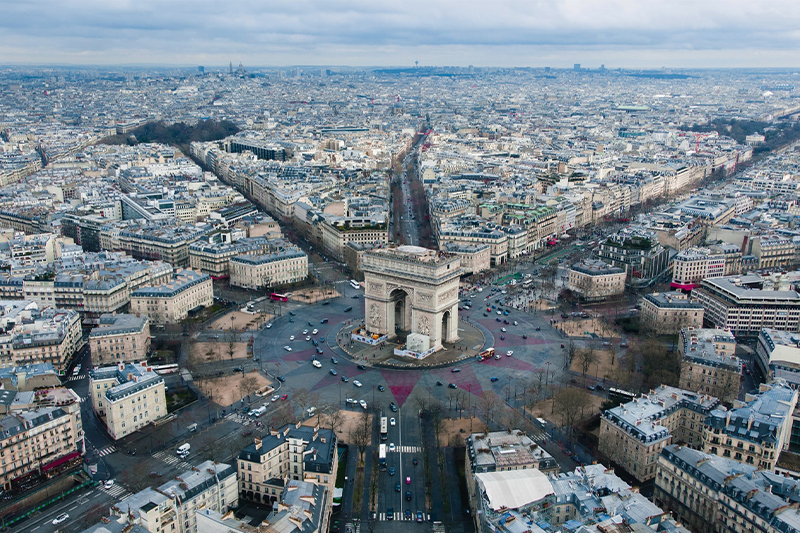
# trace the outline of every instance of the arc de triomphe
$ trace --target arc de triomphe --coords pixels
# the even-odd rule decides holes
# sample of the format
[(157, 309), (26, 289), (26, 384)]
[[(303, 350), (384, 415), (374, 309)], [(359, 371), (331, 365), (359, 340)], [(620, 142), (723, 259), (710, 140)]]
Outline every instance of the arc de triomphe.
[(362, 270), (365, 275), (365, 324), (368, 332), (395, 337), (399, 332), (429, 336), (431, 348), (441, 349), (443, 342), (455, 342), (458, 338), (458, 300), (459, 278), (461, 273), (460, 259), (456, 256), (415, 246), (399, 246), (365, 252), (362, 258)]

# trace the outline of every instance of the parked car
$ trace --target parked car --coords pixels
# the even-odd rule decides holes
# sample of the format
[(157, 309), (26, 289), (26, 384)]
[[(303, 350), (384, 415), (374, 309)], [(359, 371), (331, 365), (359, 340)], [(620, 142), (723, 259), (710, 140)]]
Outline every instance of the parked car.
[(312, 365), (316, 368), (321, 368), (322, 366), (322, 365), (319, 361), (315, 360), (313, 362), (312, 360)]

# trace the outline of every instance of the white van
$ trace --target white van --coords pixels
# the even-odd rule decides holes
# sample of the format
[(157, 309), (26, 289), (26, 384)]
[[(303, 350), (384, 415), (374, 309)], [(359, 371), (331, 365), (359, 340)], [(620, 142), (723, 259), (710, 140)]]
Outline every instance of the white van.
[(266, 407), (262, 406), (251, 411), (250, 415), (254, 417), (257, 417), (263, 415), (266, 411)]
[(188, 426), (188, 430), (189, 432), (193, 432), (197, 431), (198, 427), (198, 425), (197, 423), (193, 423)]
[(191, 447), (189, 443), (185, 443), (177, 448), (177, 454), (182, 457), (188, 455)]

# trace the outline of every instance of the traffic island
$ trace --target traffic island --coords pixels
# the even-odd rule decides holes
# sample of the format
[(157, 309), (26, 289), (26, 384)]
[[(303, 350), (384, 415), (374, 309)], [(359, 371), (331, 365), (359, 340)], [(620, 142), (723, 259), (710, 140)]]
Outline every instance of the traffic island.
[(358, 341), (353, 338), (353, 333), (359, 330), (364, 325), (344, 325), (335, 336), (337, 344), (354, 362), (366, 365), (404, 369), (410, 369), (431, 368), (445, 366), (475, 358), (485, 347), (486, 339), (482, 331), (474, 325), (461, 319), (458, 325), (459, 340), (454, 343), (443, 343), (443, 348), (421, 359), (399, 355), (395, 352), (406, 345), (396, 338), (383, 341), (374, 346), (369, 345)]

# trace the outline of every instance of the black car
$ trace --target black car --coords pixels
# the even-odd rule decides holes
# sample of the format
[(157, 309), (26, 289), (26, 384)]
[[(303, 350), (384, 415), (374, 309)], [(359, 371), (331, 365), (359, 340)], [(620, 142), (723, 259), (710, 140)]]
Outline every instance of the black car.
[(352, 311), (352, 307), (348, 306), (348, 307), (344, 309), (344, 312), (348, 312)]
[(442, 386), (444, 385), (443, 382), (439, 381), (437, 381), (436, 384), (438, 386)]
[(311, 322), (308, 322), (308, 325), (312, 327), (315, 325)]
[(289, 321), (289, 322), (293, 322), (291, 323), (295, 322), (294, 318), (290, 318)]
[(415, 456), (412, 461), (412, 464), (416, 466), (418, 464), (418, 460)]
[(401, 484), (398, 480), (395, 485), (395, 491), (397, 492), (401, 492)]
[[(406, 495), (405, 497), (406, 501), (411, 501), (412, 499), (412, 494), (410, 491), (406, 491)], [(409, 512), (410, 514), (410, 511)]]
[(461, 371), (461, 369), (459, 368), (453, 368), (452, 370), (451, 368), (451, 373), (457, 373)]
[(380, 385), (376, 388), (381, 392), (383, 392), (385, 390), (384, 386)]
[(527, 335), (523, 334), (522, 337), (523, 339), (527, 339), (528, 337)]
[(325, 301), (321, 304), (324, 305), (329, 305), (330, 303), (330, 301)]
[(338, 359), (334, 357), (333, 358), (332, 356), (331, 361), (333, 364), (338, 364)]
[[(411, 510), (407, 509), (404, 512), (404, 519), (407, 520), (411, 520), (412, 518), (412, 514)], [(409, 500), (410, 502), (410, 497)]]
[(449, 383), (448, 386), (451, 389), (456, 389), (458, 388), (456, 384), (452, 383)]
[(394, 512), (393, 507), (389, 507), (387, 508), (386, 519), (389, 520), (393, 520), (394, 518)]
[(240, 372), (242, 371), (242, 367), (234, 367), (233, 370), (235, 372)]
[(280, 382), (282, 383), (285, 382), (285, 378), (282, 376), (277, 376), (276, 379)]
[(292, 316), (296, 316), (296, 313), (294, 311), (290, 311), (289, 314)]
[(392, 412), (396, 412), (398, 411), (398, 407), (392, 402), (391, 404), (390, 402), (390, 408)]
[(365, 366), (360, 364), (356, 367), (360, 370), (365, 370)]
[(359, 295), (355, 295), (350, 298), (354, 299), (358, 299), (359, 297)]
[(328, 318), (325, 318), (320, 321), (323, 324), (328, 323)]

